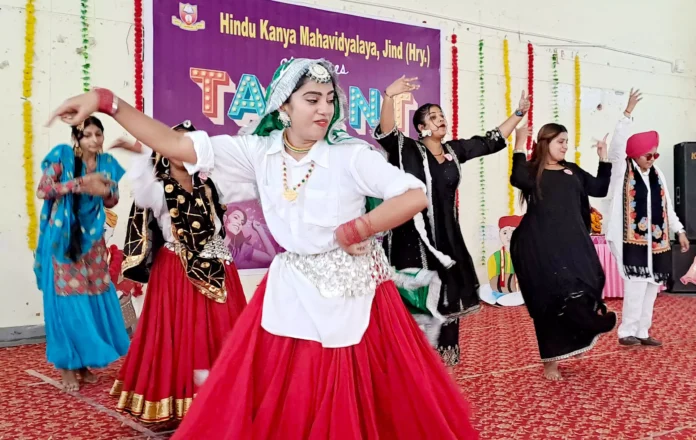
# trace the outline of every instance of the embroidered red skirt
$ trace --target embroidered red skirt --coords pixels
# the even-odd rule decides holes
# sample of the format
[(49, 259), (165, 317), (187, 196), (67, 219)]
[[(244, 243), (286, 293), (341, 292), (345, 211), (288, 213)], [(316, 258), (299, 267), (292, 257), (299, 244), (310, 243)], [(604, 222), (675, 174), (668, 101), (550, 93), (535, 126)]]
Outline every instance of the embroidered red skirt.
[(178, 256), (163, 247), (158, 253), (152, 268), (142, 312), (138, 322), (137, 329), (126, 358), (118, 377), (111, 390), (111, 395), (119, 398), (117, 410), (129, 412), (144, 422), (159, 422), (183, 418), (191, 405), (196, 389), (194, 383), (194, 370), (210, 369), (219, 353), (224, 341), (246, 305), (246, 301), (236, 268), (232, 265), (226, 267), (226, 285), (228, 297), (226, 303), (216, 303), (197, 291), (188, 279)]
[(460, 390), (447, 373), (440, 359), (406, 309), (393, 282), (384, 283), (377, 288), (368, 328), (360, 344), (344, 348), (324, 348), (317, 342), (272, 335), (261, 328), (262, 305), (266, 284), (264, 280), (226, 342), (220, 355), (189, 412), (173, 438), (190, 440), (203, 439), (279, 439), (288, 440), (419, 439), (458, 440), (479, 438), (469, 421), (468, 406)]

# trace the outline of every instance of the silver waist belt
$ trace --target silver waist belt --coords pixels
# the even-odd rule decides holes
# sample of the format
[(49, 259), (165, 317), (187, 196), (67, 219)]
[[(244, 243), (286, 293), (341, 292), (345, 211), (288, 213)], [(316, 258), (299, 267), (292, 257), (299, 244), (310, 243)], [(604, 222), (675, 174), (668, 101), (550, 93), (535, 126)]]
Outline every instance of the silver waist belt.
[(374, 238), (369, 245), (370, 249), (367, 254), (353, 257), (340, 248), (322, 254), (304, 255), (288, 252), (279, 255), (279, 257), (302, 273), (310, 282), (316, 286), (322, 296), (326, 298), (351, 297), (358, 297), (374, 293), (377, 286), (382, 283), (392, 279), (391, 268), (381, 245)]

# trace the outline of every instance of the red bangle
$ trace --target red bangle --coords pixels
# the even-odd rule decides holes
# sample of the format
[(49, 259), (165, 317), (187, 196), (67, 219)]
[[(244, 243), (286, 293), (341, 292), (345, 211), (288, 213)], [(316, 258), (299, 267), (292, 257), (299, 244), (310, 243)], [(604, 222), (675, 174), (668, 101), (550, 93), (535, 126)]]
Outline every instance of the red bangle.
[[(336, 239), (344, 246), (349, 246), (360, 243), (366, 239), (375, 235), (374, 231), (368, 217), (364, 216), (352, 220), (339, 226), (336, 232)], [(362, 234), (358, 228), (358, 220), (364, 225), (365, 230)]]
[(346, 247), (358, 243), (362, 241), (359, 233), (356, 226), (356, 220), (354, 219), (350, 221), (339, 226), (336, 232), (336, 239), (341, 245)]
[(357, 228), (356, 222), (355, 218), (344, 225), (347, 230), (346, 233), (346, 241), (348, 246), (359, 243), (361, 240), (359, 232)]
[(365, 234), (365, 238), (371, 237), (375, 235), (376, 235), (376, 233), (373, 228), (368, 216), (367, 217), (367, 214), (360, 217), (357, 219), (362, 222), (366, 229)]
[(114, 116), (118, 109), (118, 103), (117, 99), (114, 94), (110, 90), (101, 88), (94, 88), (99, 97), (98, 111), (106, 114), (110, 116)]

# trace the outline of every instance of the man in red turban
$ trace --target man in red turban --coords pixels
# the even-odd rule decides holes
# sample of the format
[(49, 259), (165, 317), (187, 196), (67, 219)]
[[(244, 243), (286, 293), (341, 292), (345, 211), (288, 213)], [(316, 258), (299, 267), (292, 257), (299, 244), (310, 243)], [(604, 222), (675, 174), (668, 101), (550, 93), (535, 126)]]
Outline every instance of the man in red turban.
[[(626, 154), (630, 159), (639, 160), (643, 157), (651, 153), (652, 153), (655, 160), (659, 156), (656, 151), (659, 145), (659, 134), (655, 131), (650, 131), (648, 132), (638, 133), (631, 136), (626, 143)], [(654, 157), (656, 153), (657, 157)]]
[(624, 297), (622, 321), (618, 330), (619, 344), (627, 346), (641, 345), (650, 346), (660, 346), (661, 342), (648, 335), (652, 322), (653, 308), (660, 286), (671, 277), (671, 234), (678, 233), (682, 251), (687, 252), (689, 245), (682, 224), (674, 211), (664, 175), (654, 162), (658, 159), (659, 134), (654, 131), (639, 133), (627, 137), (632, 122), (631, 113), (641, 98), (641, 94), (632, 90), (624, 117), (617, 125), (608, 156), (613, 164), (611, 186), (608, 197), (610, 206), (607, 239), (619, 267), (619, 271), (624, 281)]

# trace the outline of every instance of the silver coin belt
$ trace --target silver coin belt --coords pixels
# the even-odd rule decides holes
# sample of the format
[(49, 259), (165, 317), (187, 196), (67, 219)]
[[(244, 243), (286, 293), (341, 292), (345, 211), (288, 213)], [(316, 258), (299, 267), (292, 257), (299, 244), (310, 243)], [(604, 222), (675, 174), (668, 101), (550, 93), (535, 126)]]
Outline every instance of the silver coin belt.
[(312, 255), (304, 255), (288, 252), (279, 255), (279, 257), (302, 273), (310, 282), (316, 286), (322, 296), (326, 298), (357, 297), (374, 293), (377, 286), (384, 282), (392, 279), (392, 271), (382, 247), (376, 239), (372, 239), (369, 245), (371, 250), (365, 255), (355, 256), (350, 255), (340, 248), (325, 253)]
[[(207, 259), (219, 259), (228, 264), (233, 261), (233, 257), (227, 246), (226, 246), (222, 237), (216, 234), (204, 246), (203, 250), (199, 253), (199, 257)], [(179, 253), (183, 246), (178, 242), (174, 243), (166, 242), (164, 246), (168, 249), (176, 253)]]

